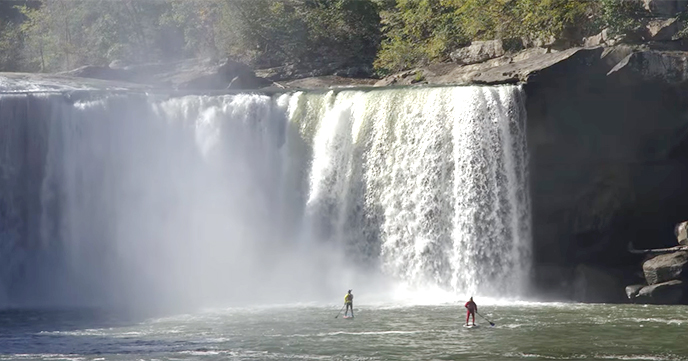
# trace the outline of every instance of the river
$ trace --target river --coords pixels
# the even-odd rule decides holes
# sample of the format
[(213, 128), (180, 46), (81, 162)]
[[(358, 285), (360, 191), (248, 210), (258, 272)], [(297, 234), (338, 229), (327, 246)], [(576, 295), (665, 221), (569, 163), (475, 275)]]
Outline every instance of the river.
[(668, 306), (508, 302), (493, 302), (480, 306), (480, 313), (494, 323), (494, 327), (480, 317), (475, 321), (481, 326), (470, 330), (462, 327), (464, 313), (461, 304), (410, 306), (387, 304), (356, 305), (356, 319), (335, 318), (340, 306), (300, 305), (208, 309), (196, 313), (152, 318), (124, 317), (120, 314), (83, 309), (52, 311), (7, 310), (0, 312), (0, 360), (333, 360), (651, 360), (688, 360), (688, 344), (683, 338), (688, 321), (688, 306)]

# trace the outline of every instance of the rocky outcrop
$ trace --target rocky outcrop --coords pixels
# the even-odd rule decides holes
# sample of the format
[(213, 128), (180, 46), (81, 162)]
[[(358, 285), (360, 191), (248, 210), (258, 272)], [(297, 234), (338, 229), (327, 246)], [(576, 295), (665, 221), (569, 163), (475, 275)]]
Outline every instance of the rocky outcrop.
[(571, 68), (580, 65), (585, 66), (599, 60), (604, 49), (600, 48), (589, 49), (583, 48), (574, 48), (559, 52), (550, 53), (546, 49), (535, 48), (511, 55), (494, 59), (478, 64), (465, 65), (451, 64), (439, 64), (394, 75), (377, 82), (375, 86), (404, 85), (414, 85), (414, 77), (407, 76), (421, 71), (424, 75), (423, 82), (415, 82), (417, 84), (507, 84), (526, 83), (543, 71), (561, 71), (561, 68)]
[(150, 86), (114, 81), (107, 81), (96, 79), (80, 78), (64, 75), (47, 74), (25, 73), (0, 73), (0, 92), (10, 93), (15, 92), (52, 91), (102, 90), (120, 91), (123, 90), (144, 90), (151, 89)]
[(688, 302), (688, 283), (683, 283), (688, 277), (688, 245), (684, 245), (686, 234), (686, 222), (681, 222), (674, 227), (679, 246), (637, 250), (630, 241), (628, 251), (634, 254), (648, 255), (642, 264), (643, 276), (646, 286), (639, 290), (636, 285), (626, 286), (627, 297), (634, 302), (671, 304)]
[(471, 64), (480, 63), (490, 59), (501, 57), (508, 53), (518, 51), (523, 49), (523, 44), (520, 39), (511, 41), (501, 40), (475, 41), (470, 44), (470, 45), (451, 52), (450, 57), (452, 61), (458, 64)]
[(645, 287), (646, 287), (646, 285), (640, 284), (633, 284), (635, 285), (630, 285), (625, 287), (625, 290), (627, 298), (631, 300), (635, 300), (638, 296), (641, 289)]
[(609, 72), (610, 76), (620, 76), (627, 80), (635, 82), (642, 82), (644, 81), (665, 83), (669, 85), (684, 85), (688, 79), (688, 53), (681, 51), (658, 51), (650, 50), (648, 51), (640, 51), (631, 53), (623, 59), (613, 68)]
[(373, 73), (373, 69), (369, 66), (363, 65), (347, 65), (340, 62), (323, 62), (319, 63), (299, 64), (288, 64), (283, 66), (256, 70), (257, 76), (275, 82), (286, 82), (303, 79), (312, 78), (324, 78), (330, 76), (354, 79), (370, 79)]
[(676, 304), (681, 303), (685, 296), (686, 292), (686, 285), (682, 282), (684, 281), (676, 280), (666, 282), (644, 287), (640, 289), (635, 299), (638, 303), (657, 304)]
[(656, 19), (650, 20), (646, 26), (647, 31), (646, 40), (651, 41), (669, 41), (679, 32), (680, 28), (680, 21), (676, 18), (671, 18), (667, 19)]
[(685, 279), (688, 275), (688, 252), (676, 252), (668, 254), (659, 255), (644, 262), (642, 266), (645, 278), (650, 286), (652, 285), (678, 279)]
[(220, 61), (209, 59), (190, 59), (176, 62), (127, 66), (104, 67), (88, 66), (57, 74), (65, 76), (88, 78), (135, 83), (148, 85), (153, 87), (177, 90), (190, 90), (255, 89), (269, 86), (273, 82), (256, 76), (253, 70), (244, 64), (227, 59)]

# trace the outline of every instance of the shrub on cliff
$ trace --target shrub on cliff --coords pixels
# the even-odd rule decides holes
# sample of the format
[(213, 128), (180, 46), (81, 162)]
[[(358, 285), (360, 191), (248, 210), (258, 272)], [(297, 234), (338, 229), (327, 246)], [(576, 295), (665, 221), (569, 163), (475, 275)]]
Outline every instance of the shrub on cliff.
[(522, 37), (535, 38), (543, 38), (554, 37), (558, 38), (571, 37), (573, 33), (584, 31), (589, 32), (587, 26), (590, 13), (594, 7), (590, 2), (577, 0), (399, 0), (382, 11), (385, 34), (375, 65), (382, 71), (396, 71), (429, 62), (446, 60), (453, 49), (474, 40), (506, 39)]

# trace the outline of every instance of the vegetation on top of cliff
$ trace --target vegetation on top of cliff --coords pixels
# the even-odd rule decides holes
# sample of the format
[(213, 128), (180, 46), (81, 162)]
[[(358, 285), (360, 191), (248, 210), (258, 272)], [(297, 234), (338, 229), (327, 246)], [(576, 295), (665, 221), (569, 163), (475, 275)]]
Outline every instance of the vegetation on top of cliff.
[(380, 75), (448, 59), (452, 51), (475, 40), (518, 40), (528, 46), (536, 44), (551, 46), (556, 40), (562, 47), (579, 44), (583, 37), (595, 34), (606, 28), (611, 35), (629, 33), (639, 28), (650, 15), (639, 0), (297, 0), (129, 0), (118, 1), (97, 0), (10, 0), (0, 2), (0, 70), (53, 72), (70, 69), (83, 65), (107, 65), (116, 59), (122, 64), (167, 61), (199, 56), (220, 58), (228, 56), (257, 68), (289, 65), (305, 68), (374, 67)]
[(0, 70), (14, 70), (47, 72), (65, 70), (86, 64), (105, 66), (116, 59), (124, 64), (164, 61), (200, 56), (219, 57), (229, 56), (257, 67), (268, 67), (308, 62), (352, 64), (373, 63), (381, 35), (379, 13), (376, 2), (353, 0), (253, 0), (249, 1), (223, 0), (159, 0), (137, 1), (79, 0), (53, 0), (41, 2), (39, 7), (20, 6), (20, 15), (11, 23), (0, 22), (0, 38), (0, 50), (11, 47), (10, 53), (22, 60), (0, 62)]
[(451, 51), (474, 40), (513, 39), (524, 41), (527, 45), (552, 43), (555, 39), (565, 44), (574, 45), (584, 37), (598, 33), (607, 27), (612, 35), (621, 34), (636, 29), (649, 14), (639, 1), (598, 0), (399, 0), (381, 11), (385, 34), (375, 65), (379, 70), (396, 71), (433, 62), (448, 60)]

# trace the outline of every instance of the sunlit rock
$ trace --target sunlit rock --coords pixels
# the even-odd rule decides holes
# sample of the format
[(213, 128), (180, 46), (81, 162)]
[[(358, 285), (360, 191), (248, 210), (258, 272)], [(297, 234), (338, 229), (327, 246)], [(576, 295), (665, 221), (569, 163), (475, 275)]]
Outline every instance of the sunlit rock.
[(650, 286), (652, 285), (672, 280), (686, 278), (688, 275), (688, 252), (673, 252), (675, 253), (664, 254), (656, 256), (648, 260), (643, 263), (643, 270), (646, 280)]

